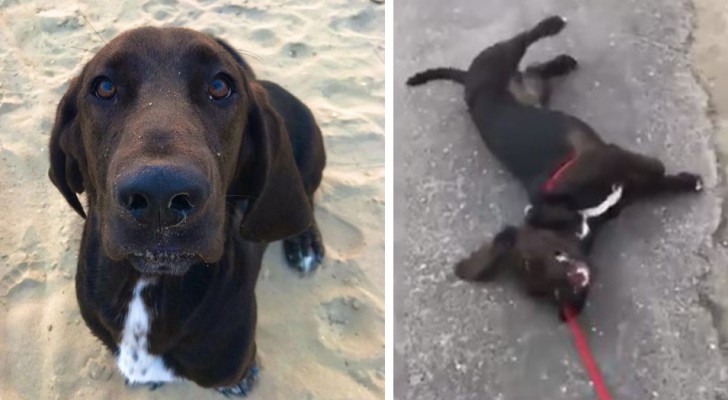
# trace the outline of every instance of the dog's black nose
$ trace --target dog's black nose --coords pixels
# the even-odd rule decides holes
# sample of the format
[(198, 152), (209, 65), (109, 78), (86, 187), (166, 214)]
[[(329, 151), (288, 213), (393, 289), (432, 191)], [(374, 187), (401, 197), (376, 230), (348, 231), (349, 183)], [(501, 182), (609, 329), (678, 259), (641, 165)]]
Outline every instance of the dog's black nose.
[(124, 174), (117, 180), (115, 192), (116, 201), (138, 221), (143, 224), (161, 228), (178, 224), (184, 221), (202, 208), (209, 195), (210, 185), (206, 177), (194, 169), (175, 166), (147, 166), (132, 172)]

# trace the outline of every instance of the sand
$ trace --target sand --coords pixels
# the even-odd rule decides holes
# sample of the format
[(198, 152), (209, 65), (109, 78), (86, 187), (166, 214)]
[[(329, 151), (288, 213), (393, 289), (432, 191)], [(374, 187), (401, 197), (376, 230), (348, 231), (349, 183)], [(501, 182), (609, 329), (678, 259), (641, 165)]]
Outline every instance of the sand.
[(246, 1), (234, 6), (231, 2), (172, 0), (101, 2), (0, 0), (0, 205), (0, 383), (0, 399), (32, 399), (171, 398), (184, 399), (223, 398), (218, 394), (189, 383), (167, 385), (155, 391), (126, 388), (109, 352), (92, 335), (79, 316), (73, 281), (82, 223), (47, 178), (47, 144), (56, 106), (70, 80), (104, 43), (122, 31), (142, 25), (183, 26), (215, 34), (245, 53), (260, 77), (280, 83), (309, 104), (324, 132), (329, 161), (317, 199), (316, 215), (326, 243), (327, 260), (314, 277), (302, 279), (286, 267), (279, 242), (268, 247), (257, 291), (259, 308), (258, 345), (262, 375), (251, 399), (383, 399), (384, 371), (384, 7), (365, 0), (338, 0)]

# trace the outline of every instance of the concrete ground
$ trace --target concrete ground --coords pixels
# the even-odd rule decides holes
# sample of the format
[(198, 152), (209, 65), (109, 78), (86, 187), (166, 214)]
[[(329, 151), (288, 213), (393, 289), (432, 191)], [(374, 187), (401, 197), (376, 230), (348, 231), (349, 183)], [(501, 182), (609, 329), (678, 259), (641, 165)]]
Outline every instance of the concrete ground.
[(607, 140), (662, 159), (671, 171), (694, 171), (703, 175), (708, 186), (705, 194), (661, 199), (639, 204), (626, 210), (600, 234), (591, 259), (600, 272), (588, 305), (580, 319), (614, 399), (666, 399), (728, 400), (728, 319), (724, 315), (728, 299), (727, 236), (722, 210), (726, 193), (723, 161), (728, 159), (728, 86), (720, 71), (728, 78), (727, 57), (728, 11), (721, 0), (640, 0), (622, 1), (544, 0), (537, 2), (522, 0), (395, 1), (394, 131), (395, 137), (395, 399), (464, 399), (531, 400), (595, 398), (565, 326), (558, 322), (555, 310), (527, 298), (512, 285), (500, 281), (480, 285), (456, 281), (451, 267), (508, 223), (520, 222), (526, 194), (486, 150), (467, 114), (460, 86), (450, 82), (432, 82), (416, 89), (404, 86), (407, 77), (428, 67), (449, 66), (465, 68), (480, 50), (497, 40), (504, 39), (553, 13), (568, 17), (569, 25), (558, 37), (540, 42), (526, 56), (526, 63), (566, 52), (580, 60), (581, 69), (556, 84), (553, 107), (583, 118)]

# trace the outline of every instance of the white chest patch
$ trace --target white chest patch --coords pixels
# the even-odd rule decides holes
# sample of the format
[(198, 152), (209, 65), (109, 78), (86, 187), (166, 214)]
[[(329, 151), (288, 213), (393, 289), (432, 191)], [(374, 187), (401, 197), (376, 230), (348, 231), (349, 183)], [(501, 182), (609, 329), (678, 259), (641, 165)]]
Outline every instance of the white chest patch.
[(120, 371), (130, 383), (173, 382), (181, 379), (173, 374), (165, 365), (163, 359), (148, 352), (148, 336), (150, 332), (151, 322), (149, 311), (146, 307), (141, 296), (143, 289), (155, 281), (142, 278), (136, 284), (129, 304), (121, 339), (117, 361), (117, 365)]
[(578, 211), (582, 216), (582, 227), (581, 232), (577, 233), (578, 238), (582, 239), (588, 236), (590, 232), (590, 228), (588, 223), (588, 219), (600, 216), (607, 212), (612, 207), (619, 203), (623, 194), (623, 185), (615, 184), (612, 188), (612, 192), (607, 196), (603, 202), (591, 208)]

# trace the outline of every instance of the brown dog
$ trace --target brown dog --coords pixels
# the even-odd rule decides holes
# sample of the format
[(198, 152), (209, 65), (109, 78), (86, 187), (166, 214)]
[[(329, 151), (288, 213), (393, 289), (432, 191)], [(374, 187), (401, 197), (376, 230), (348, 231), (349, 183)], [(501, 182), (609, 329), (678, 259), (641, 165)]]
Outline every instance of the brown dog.
[[(255, 365), (256, 304), (254, 291), (262, 256), (268, 242), (283, 239), (289, 265), (305, 273), (315, 268), (324, 256), (321, 238), (313, 217), (313, 195), (321, 180), (325, 157), (321, 133), (309, 109), (286, 90), (271, 82), (258, 80), (244, 60), (226, 43), (201, 33), (181, 28), (143, 28), (125, 32), (102, 48), (71, 83), (59, 105), (50, 143), (50, 178), (78, 214), (86, 218), (76, 277), (77, 296), (82, 316), (95, 335), (115, 354), (118, 366), (129, 383), (152, 384), (187, 379), (205, 387), (215, 387), (227, 394), (246, 394), (258, 371)], [(76, 196), (86, 192), (86, 212)]]
[(543, 63), (531, 65), (521, 72), (518, 66), (528, 47), (540, 39), (558, 34), (567, 23), (562, 17), (554, 16), (543, 20), (532, 28), (487, 48), (476, 57), (467, 71), (450, 68), (429, 69), (412, 76), (407, 83), (414, 86), (436, 79), (452, 80), (465, 85), (465, 97), (471, 116), (487, 146), (524, 186), (532, 204), (521, 227), (507, 227), (495, 237), (492, 244), (487, 244), (457, 265), (455, 271), (458, 277), (469, 280), (484, 280), (493, 278), (497, 272), (507, 267), (518, 274), (529, 294), (550, 298), (562, 312), (566, 305), (578, 312), (583, 307), (591, 282), (591, 270), (587, 255), (598, 228), (606, 221), (618, 215), (620, 209), (641, 198), (665, 193), (698, 192), (703, 186), (700, 176), (685, 172), (675, 175), (665, 175), (665, 167), (659, 160), (634, 153), (604, 142), (595, 131), (584, 122), (574, 117), (548, 108), (551, 78), (567, 74), (578, 67), (574, 57), (564, 54)]

